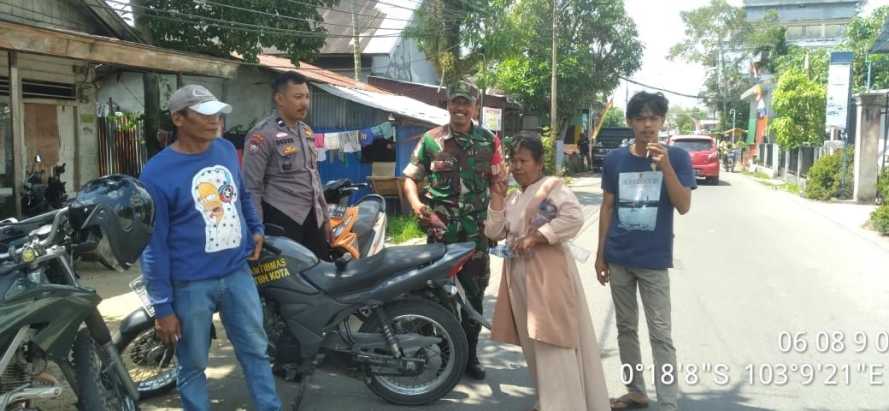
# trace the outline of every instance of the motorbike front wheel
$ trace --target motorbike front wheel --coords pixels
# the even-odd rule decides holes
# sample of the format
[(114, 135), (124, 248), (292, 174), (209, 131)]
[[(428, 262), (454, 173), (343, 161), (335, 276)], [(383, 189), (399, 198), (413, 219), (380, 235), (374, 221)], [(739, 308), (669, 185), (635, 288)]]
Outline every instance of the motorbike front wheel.
[[(424, 347), (413, 353), (401, 353), (408, 357), (426, 360), (420, 374), (415, 376), (378, 376), (368, 369), (367, 385), (376, 394), (385, 400), (398, 405), (416, 406), (430, 403), (438, 400), (450, 392), (460, 380), (466, 368), (468, 356), (468, 343), (461, 324), (453, 314), (435, 303), (425, 300), (404, 300), (385, 307), (394, 335), (414, 333), (426, 336), (435, 336), (441, 338), (441, 342), (435, 345)], [(381, 320), (378, 311), (374, 313), (360, 328), (360, 332), (382, 333)]]
[(79, 330), (74, 342), (73, 358), (76, 380), (78, 399), (77, 408), (82, 411), (138, 411), (137, 399), (130, 397), (123, 384), (119, 379), (118, 375), (114, 373), (113, 368), (105, 365), (99, 353), (99, 349), (86, 328)]
[(177, 365), (174, 349), (163, 344), (155, 332), (154, 321), (148, 321), (136, 324), (136, 328), (116, 339), (115, 345), (123, 360), (125, 366), (137, 388), (141, 398), (145, 399), (165, 394), (176, 387)]

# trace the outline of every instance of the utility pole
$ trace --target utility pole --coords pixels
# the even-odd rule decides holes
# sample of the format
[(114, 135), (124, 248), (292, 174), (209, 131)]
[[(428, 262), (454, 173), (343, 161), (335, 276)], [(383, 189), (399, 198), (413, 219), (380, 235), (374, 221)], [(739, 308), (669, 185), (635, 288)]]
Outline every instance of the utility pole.
[[(559, 137), (558, 110), (557, 96), (558, 86), (558, 27), (559, 25), (558, 0), (552, 0), (552, 59), (551, 90), (551, 109), (550, 113), (551, 133), (553, 140), (554, 147), (558, 147), (557, 142)], [(560, 164), (556, 164), (557, 169)], [(557, 152), (557, 157), (559, 157)]]
[(733, 108), (729, 111), (732, 116), (732, 129), (731, 131), (732, 135), (732, 139), (731, 139), (733, 147), (734, 147), (735, 141), (735, 134), (736, 136), (735, 129), (735, 123), (737, 111)]
[(352, 5), (352, 20), (353, 42), (354, 64), (354, 78), (356, 81), (360, 81), (361, 65), (361, 60), (360, 41), (358, 28), (357, 9), (357, 0), (353, 0)]
[(725, 123), (726, 109), (726, 85), (724, 67), (724, 56), (722, 44), (722, 39), (720, 36), (719, 43), (719, 81), (720, 97), (722, 101), (722, 109), (720, 117), (721, 123)]
[[(158, 133), (160, 129), (161, 115), (160, 86), (160, 77), (157, 72), (147, 71), (142, 74), (144, 96), (143, 105), (144, 109), (143, 130), (146, 149), (149, 157), (151, 157), (162, 149), (158, 137)], [(148, 44), (154, 43), (149, 26), (149, 19), (151, 15), (145, 12), (142, 0), (134, 0), (130, 3), (135, 7), (132, 8), (134, 16), (134, 20), (137, 31), (143, 40)]]

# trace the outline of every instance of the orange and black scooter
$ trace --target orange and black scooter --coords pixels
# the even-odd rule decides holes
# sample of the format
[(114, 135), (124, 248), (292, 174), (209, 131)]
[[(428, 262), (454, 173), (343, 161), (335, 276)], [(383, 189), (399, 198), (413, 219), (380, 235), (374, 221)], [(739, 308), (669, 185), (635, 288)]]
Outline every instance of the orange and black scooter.
[(356, 184), (347, 179), (338, 179), (326, 183), (324, 187), (324, 195), (329, 208), (330, 223), (333, 239), (331, 246), (332, 259), (337, 259), (345, 254), (351, 254), (352, 259), (356, 260), (377, 254), (383, 249), (385, 239), (387, 223), (384, 198), (377, 194), (367, 194), (353, 204), (349, 203), (351, 196), (361, 189), (369, 186), (365, 183)]

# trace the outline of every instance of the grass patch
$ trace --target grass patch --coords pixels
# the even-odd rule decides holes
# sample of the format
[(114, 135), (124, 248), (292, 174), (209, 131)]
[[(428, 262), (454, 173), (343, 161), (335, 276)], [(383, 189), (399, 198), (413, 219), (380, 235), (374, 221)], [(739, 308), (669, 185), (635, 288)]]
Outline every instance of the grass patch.
[(766, 180), (771, 180), (770, 176), (764, 172), (758, 169), (755, 173), (745, 170), (744, 169), (741, 173), (744, 175), (753, 177), (757, 179)]
[(388, 220), (387, 229), (387, 236), (391, 241), (392, 243), (397, 244), (414, 239), (424, 237), (427, 235), (420, 226), (416, 218), (412, 215), (406, 216), (390, 216)]
[(800, 194), (801, 190), (800, 186), (798, 184), (790, 183), (785, 183), (778, 186), (776, 187), (779, 189), (795, 194)]
[(889, 235), (889, 204), (883, 204), (874, 211), (871, 216), (870, 221), (871, 228), (877, 231), (883, 235)]

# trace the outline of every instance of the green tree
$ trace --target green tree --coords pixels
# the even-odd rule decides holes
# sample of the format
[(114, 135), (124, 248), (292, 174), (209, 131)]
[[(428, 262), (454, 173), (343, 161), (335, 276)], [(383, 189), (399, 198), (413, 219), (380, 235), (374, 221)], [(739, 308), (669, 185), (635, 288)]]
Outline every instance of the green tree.
[[(559, 10), (559, 27), (558, 102), (560, 119), (570, 117), (580, 109), (589, 107), (600, 93), (608, 93), (618, 85), (620, 76), (629, 76), (639, 68), (642, 50), (635, 24), (626, 14), (622, 1), (578, 0), (561, 0)], [(496, 66), (497, 86), (518, 97), (528, 111), (547, 119), (550, 105), (552, 38), (552, 9), (550, 0), (520, 0), (511, 10), (510, 21), (516, 28), (510, 42), (512, 54), (502, 59)]]
[(433, 61), (439, 74), (446, 83), (475, 75), (476, 85), (480, 87), (488, 87), (492, 85), (494, 76), (487, 69), (509, 52), (512, 39), (514, 35), (510, 12), (517, 0), (493, 0), (482, 2), (459, 0), (425, 0), (417, 11), (415, 21), (407, 31), (407, 36), (417, 39), (420, 48)]
[(329, 7), (336, 4), (338, 0), (302, 0), (298, 2), (283, 0), (138, 0), (132, 4), (142, 18), (142, 31), (148, 33), (154, 45), (184, 51), (227, 57), (235, 53), (241, 56), (248, 62), (255, 62), (263, 47), (273, 47), (285, 53), (296, 65), (300, 60), (312, 58), (324, 43), (326, 34), (318, 7)]
[(852, 51), (854, 56), (853, 65), (853, 91), (858, 92), (866, 88), (867, 68), (866, 60), (869, 59), (871, 63), (871, 89), (878, 89), (889, 88), (889, 56), (882, 54), (876, 54), (868, 56), (868, 52), (873, 46), (884, 24), (889, 16), (889, 6), (883, 6), (876, 9), (868, 16), (857, 16), (850, 21), (846, 28), (846, 39), (842, 45), (842, 49)]
[[(705, 102), (720, 113), (721, 129), (728, 129), (731, 125), (731, 117), (729, 113), (733, 108), (736, 112), (736, 118), (746, 119), (750, 104), (740, 100), (740, 95), (753, 85), (753, 80), (745, 73), (741, 71), (742, 64), (749, 56), (751, 25), (747, 20), (743, 9), (731, 6), (726, 0), (711, 0), (707, 6), (680, 13), (685, 27), (686, 38), (672, 47), (670, 53), (670, 58), (702, 64), (710, 69), (705, 80)], [(753, 43), (764, 48), (777, 47), (779, 42), (774, 40), (782, 33), (771, 31), (767, 34), (758, 35)]]
[(755, 58), (760, 55), (760, 60), (765, 62), (764, 68), (773, 73), (777, 72), (777, 60), (789, 52), (789, 46), (786, 41), (786, 28), (780, 23), (777, 11), (771, 10), (760, 20), (749, 24), (749, 29), (743, 39), (743, 48)]
[(783, 73), (792, 69), (803, 71), (807, 77), (819, 84), (826, 85), (829, 62), (829, 51), (825, 49), (809, 49), (796, 46), (789, 46), (786, 54), (779, 56), (775, 61), (776, 73)]
[(690, 134), (694, 132), (696, 128), (694, 123), (698, 120), (702, 120), (708, 116), (705, 111), (698, 107), (693, 107), (689, 108), (678, 106), (670, 109), (667, 116), (668, 118), (668, 126), (677, 129), (682, 134)]
[[(128, 0), (133, 12), (136, 28), (144, 42), (165, 48), (229, 58), (234, 54), (242, 56), (245, 61), (255, 63), (263, 47), (273, 47), (286, 53), (293, 63), (298, 65), (300, 60), (312, 58), (323, 44), (325, 33), (317, 6), (333, 6), (337, 0), (302, 0), (298, 2), (282, 0)], [(147, 72), (143, 74), (144, 104), (144, 123), (148, 155), (154, 155), (162, 148), (156, 138), (163, 117), (160, 107), (159, 77), (157, 73)], [(105, 0), (114, 7), (125, 5), (127, 0)]]
[(808, 78), (805, 73), (798, 69), (792, 67), (780, 75), (773, 97), (773, 105), (776, 115), (771, 125), (771, 129), (774, 133), (778, 143), (782, 148), (793, 149), (805, 144), (820, 145), (823, 140), (825, 117), (826, 91), (824, 86)]
[(627, 127), (626, 119), (624, 113), (621, 109), (616, 107), (612, 107), (611, 109), (606, 112), (602, 125), (602, 127)]

